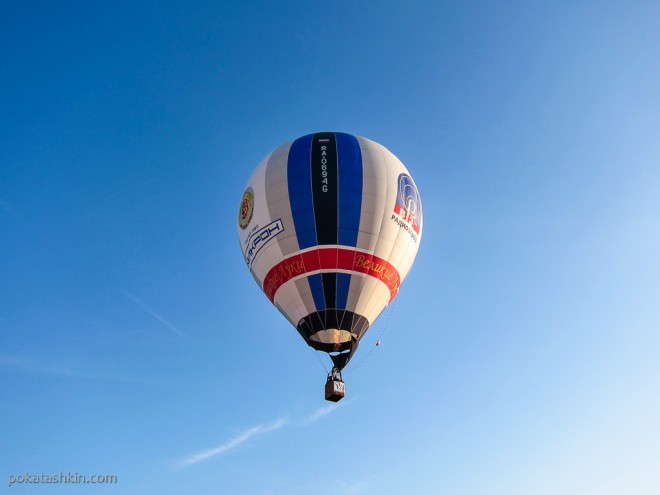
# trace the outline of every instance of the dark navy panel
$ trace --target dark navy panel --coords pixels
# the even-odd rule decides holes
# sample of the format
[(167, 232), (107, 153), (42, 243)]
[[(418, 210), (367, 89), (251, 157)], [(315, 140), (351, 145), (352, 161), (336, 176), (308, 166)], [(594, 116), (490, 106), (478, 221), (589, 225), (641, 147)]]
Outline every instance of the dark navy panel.
[(322, 276), (323, 285), (325, 301), (325, 308), (336, 308), (336, 288), (337, 274), (333, 272), (329, 273), (323, 273)]
[(342, 273), (338, 273), (337, 276), (336, 301), (336, 307), (339, 309), (345, 309), (346, 307), (351, 277), (351, 274)]
[(341, 133), (336, 133), (338, 168), (338, 244), (356, 247), (358, 235), (362, 200), (363, 169), (361, 151), (357, 139), (352, 135)]
[(287, 167), (287, 176), (290, 206), (300, 250), (317, 245), (313, 205), (310, 159), (311, 146), (313, 134), (302, 137), (293, 142), (289, 151)]
[(337, 245), (338, 174), (337, 165), (337, 154), (335, 134), (330, 132), (314, 133), (311, 154), (311, 172), (313, 200), (317, 239), (319, 245)]

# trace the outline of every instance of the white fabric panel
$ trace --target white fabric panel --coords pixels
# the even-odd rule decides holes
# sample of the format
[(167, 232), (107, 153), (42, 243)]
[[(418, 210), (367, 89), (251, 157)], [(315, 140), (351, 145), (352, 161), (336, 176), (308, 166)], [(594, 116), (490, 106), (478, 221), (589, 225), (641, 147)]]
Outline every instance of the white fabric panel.
[(282, 219), (284, 228), (284, 232), (277, 235), (277, 242), (280, 247), (283, 258), (298, 250), (298, 244), (290, 206), (287, 173), (288, 159), (291, 143), (287, 143), (276, 150), (270, 160), (268, 166), (267, 174), (268, 200), (268, 205), (272, 220)]
[(305, 306), (301, 300), (293, 281), (289, 281), (278, 290), (275, 297), (275, 304), (283, 308), (285, 311), (290, 321), (296, 326), (299, 320), (308, 314), (305, 310)]
[(364, 315), (369, 321), (374, 321), (380, 315), (384, 308), (388, 305), (390, 296), (389, 290), (381, 284), (380, 286), (375, 289), (369, 300), (369, 305), (368, 305)]
[[(389, 261), (399, 272), (401, 282), (408, 271), (416, 253), (421, 236), (419, 236), (417, 245), (411, 245), (409, 235), (392, 217), (395, 213), (395, 207), (397, 200), (399, 174), (408, 172), (404, 165), (388, 150), (378, 144), (361, 139), (360, 144), (366, 151), (363, 155), (363, 165), (365, 169), (365, 190), (361, 220), (366, 220), (369, 230), (378, 234), (377, 238), (371, 237), (366, 243), (366, 236), (361, 223), (360, 233), (362, 237), (360, 247), (367, 247), (376, 256)], [(371, 277), (366, 277), (376, 282), (363, 281), (355, 311), (372, 322), (388, 303), (391, 296), (388, 287)], [(376, 217), (380, 217), (380, 225), (373, 231), (373, 223)], [(372, 181), (366, 177), (377, 177), (379, 172), (384, 172), (382, 176)], [(380, 196), (376, 201), (369, 193)], [(368, 155), (368, 162), (364, 157)]]
[(297, 321), (301, 318), (317, 310), (313, 298), (307, 277), (307, 275), (296, 280), (295, 281), (296, 290), (298, 291), (301, 301), (304, 306), (305, 310), (305, 314), (300, 317)]
[(362, 287), (364, 283), (364, 279), (368, 276), (367, 275), (353, 272), (351, 276), (347, 301), (346, 309), (353, 312), (357, 312), (357, 305), (359, 301), (360, 296)]
[(389, 261), (397, 270), (402, 280), (404, 279), (408, 272), (412, 263), (411, 254), (416, 252), (416, 247), (414, 242), (408, 233), (401, 228), (400, 231), (391, 253)]
[[(363, 178), (363, 190), (357, 246), (358, 250), (363, 250), (368, 254), (373, 254), (377, 249), (379, 241), (378, 235), (382, 224), (382, 217), (388, 197), (388, 171), (384, 162), (380, 145), (366, 138), (357, 137), (362, 156)], [(365, 317), (364, 312), (376, 284), (384, 285), (371, 276), (354, 274), (350, 282), (347, 308)], [(371, 324), (374, 318), (367, 318)]]
[(294, 322), (290, 316), (289, 315), (287, 309), (283, 308), (279, 304), (275, 303), (275, 306), (279, 311), (290, 323), (292, 325), (295, 327), (297, 326), (297, 322)]
[(281, 258), (281, 251), (274, 241), (265, 246), (259, 253), (252, 265), (252, 271), (257, 279), (260, 281), (260, 286), (262, 286), (264, 279), (268, 272)]
[[(355, 312), (366, 317), (366, 313), (373, 304), (370, 300), (374, 293), (375, 287), (380, 286), (385, 287), (384, 284), (375, 278), (370, 276), (365, 276), (363, 283), (360, 289), (360, 294)], [(389, 299), (389, 290), (386, 300), (387, 302)], [(368, 320), (373, 324), (373, 319)]]

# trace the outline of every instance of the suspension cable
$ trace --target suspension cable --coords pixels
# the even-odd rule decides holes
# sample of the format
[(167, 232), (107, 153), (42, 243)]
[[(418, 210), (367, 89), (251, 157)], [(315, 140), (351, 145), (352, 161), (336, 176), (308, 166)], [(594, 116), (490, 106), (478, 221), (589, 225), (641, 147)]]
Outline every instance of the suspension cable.
[(379, 346), (380, 342), (388, 327), (393, 313), (397, 303), (398, 298), (395, 298), (393, 303), (388, 314), (388, 316), (383, 328), (378, 337), (374, 345), (364, 357), (361, 361), (351, 368), (344, 373), (350, 374), (365, 362), (371, 355), (375, 348)]
[(323, 361), (319, 355), (319, 353), (318, 351), (314, 351), (316, 352), (314, 353), (319, 363), (323, 368), (325, 370), (326, 374), (328, 374), (330, 373), (323, 362)]

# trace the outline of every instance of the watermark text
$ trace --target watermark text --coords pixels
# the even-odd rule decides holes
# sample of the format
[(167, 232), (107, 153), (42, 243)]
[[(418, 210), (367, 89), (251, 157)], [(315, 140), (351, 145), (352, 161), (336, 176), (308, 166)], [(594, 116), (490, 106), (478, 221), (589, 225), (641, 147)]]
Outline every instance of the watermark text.
[(118, 479), (116, 475), (110, 474), (99, 474), (85, 475), (77, 472), (39, 473), (34, 473), (26, 472), (19, 474), (10, 474), (8, 477), (8, 486), (10, 487), (15, 484), (116, 484)]

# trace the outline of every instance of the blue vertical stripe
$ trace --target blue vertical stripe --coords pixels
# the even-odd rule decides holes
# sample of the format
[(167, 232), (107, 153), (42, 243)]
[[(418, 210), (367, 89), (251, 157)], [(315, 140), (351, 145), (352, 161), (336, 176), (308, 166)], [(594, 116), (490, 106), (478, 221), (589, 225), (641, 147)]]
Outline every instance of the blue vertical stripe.
[(326, 307), (325, 303), (322, 276), (321, 274), (315, 274), (307, 277), (309, 283), (313, 298), (317, 311), (324, 310)]
[(357, 139), (352, 135), (341, 133), (336, 133), (338, 164), (338, 239), (339, 245), (353, 246), (357, 245), (362, 200), (363, 178), (363, 171), (361, 151)]
[(310, 160), (311, 146), (313, 134), (302, 137), (293, 142), (289, 152), (287, 166), (287, 176), (290, 206), (300, 250), (317, 245), (313, 205)]

